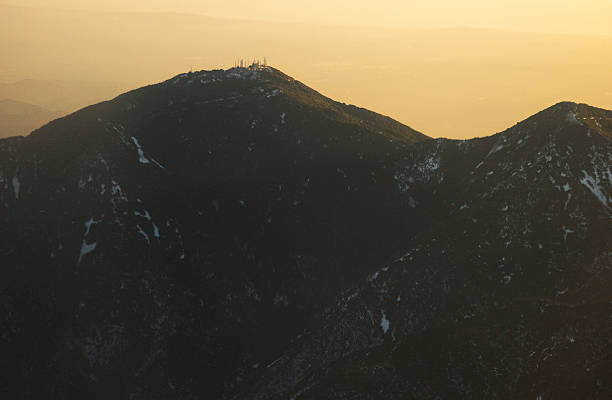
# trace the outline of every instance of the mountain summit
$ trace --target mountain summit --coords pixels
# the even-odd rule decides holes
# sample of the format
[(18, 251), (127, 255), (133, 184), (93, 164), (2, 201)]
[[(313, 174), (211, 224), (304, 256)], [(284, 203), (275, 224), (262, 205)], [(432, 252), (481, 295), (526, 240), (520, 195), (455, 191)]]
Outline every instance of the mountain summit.
[(271, 67), (255, 66), (181, 74), (165, 82), (135, 90), (57, 120), (26, 136), (0, 140), (0, 259), (1, 331), (0, 392), (12, 398), (250, 399), (391, 398), (600, 398), (612, 395), (609, 372), (612, 265), (612, 161), (611, 112), (571, 103), (561, 103), (493, 136), (463, 141), (430, 138), (377, 113), (335, 102)]

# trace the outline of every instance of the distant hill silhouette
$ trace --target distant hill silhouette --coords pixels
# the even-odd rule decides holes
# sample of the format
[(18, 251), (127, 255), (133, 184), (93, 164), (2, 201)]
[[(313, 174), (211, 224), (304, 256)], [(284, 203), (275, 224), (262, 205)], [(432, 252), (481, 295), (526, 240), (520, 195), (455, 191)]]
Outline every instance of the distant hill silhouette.
[(57, 111), (50, 111), (39, 106), (18, 101), (5, 99), (0, 101), (0, 138), (28, 134), (33, 130), (50, 121), (64, 114), (63, 112)]
[(112, 98), (121, 93), (121, 85), (112, 83), (101, 83), (76, 81), (43, 80), (31, 79), (27, 79), (8, 83), (0, 83), (0, 99), (7, 99), (36, 105), (48, 110), (64, 110), (67, 112), (72, 112), (89, 105), (100, 101)]

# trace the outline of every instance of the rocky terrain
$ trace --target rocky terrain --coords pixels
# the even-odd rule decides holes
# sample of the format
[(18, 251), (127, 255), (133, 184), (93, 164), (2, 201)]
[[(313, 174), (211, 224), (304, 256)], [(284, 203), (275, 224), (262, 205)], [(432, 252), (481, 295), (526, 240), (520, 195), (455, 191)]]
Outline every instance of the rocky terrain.
[(194, 72), (127, 93), (52, 122), (26, 136), (0, 140), (0, 351), (0, 391), (6, 398), (84, 399), (270, 399), (607, 398), (612, 396), (612, 291), (612, 112), (580, 104), (560, 103), (496, 135), (464, 141), (433, 139), (382, 115), (331, 100), (271, 67), (255, 67)]

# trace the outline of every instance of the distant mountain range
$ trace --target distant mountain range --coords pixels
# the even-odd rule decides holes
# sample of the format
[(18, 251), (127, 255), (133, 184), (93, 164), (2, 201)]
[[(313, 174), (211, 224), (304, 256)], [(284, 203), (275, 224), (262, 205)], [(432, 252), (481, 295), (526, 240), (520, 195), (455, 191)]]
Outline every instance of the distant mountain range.
[(33, 104), (48, 110), (65, 110), (71, 112), (97, 102), (115, 97), (118, 94), (122, 92), (121, 85), (112, 83), (102, 83), (78, 81), (44, 80), (32, 79), (26, 79), (8, 83), (0, 83), (0, 98)]
[(13, 100), (0, 100), (0, 138), (21, 135), (25, 135), (44, 124), (65, 114), (57, 111), (50, 111), (38, 106), (31, 104)]
[(121, 92), (120, 85), (111, 83), (102, 83), (75, 81), (62, 81), (27, 79), (9, 83), (0, 83), (0, 107), (0, 138), (27, 134), (45, 124), (61, 116), (105, 99), (111, 99)]
[(612, 112), (580, 104), (561, 102), (496, 135), (468, 140), (432, 139), (385, 116), (329, 99), (272, 67), (255, 67), (187, 73), (89, 107), (45, 125), (28, 136), (0, 140), (0, 365), (0, 392), (7, 398), (44, 399), (410, 399), (471, 398), (512, 399), (607, 398), (612, 397), (612, 290)]

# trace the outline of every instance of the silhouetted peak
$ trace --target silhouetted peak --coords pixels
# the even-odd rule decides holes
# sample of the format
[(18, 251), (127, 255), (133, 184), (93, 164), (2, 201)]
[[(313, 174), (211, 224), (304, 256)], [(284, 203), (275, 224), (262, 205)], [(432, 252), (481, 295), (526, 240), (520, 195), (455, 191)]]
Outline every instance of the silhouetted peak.
[(609, 110), (607, 110), (591, 106), (587, 104), (564, 101), (565, 102), (560, 102), (544, 110), (540, 113), (535, 115), (550, 118), (554, 118), (561, 122), (567, 122), (575, 124), (584, 125), (584, 122), (590, 120), (596, 120), (600, 118), (610, 118), (612, 114)]
[[(428, 137), (388, 117), (360, 108), (335, 101), (272, 67), (260, 64), (253, 64), (246, 67), (235, 67), (228, 69), (193, 71), (181, 74), (159, 84), (138, 89), (118, 97), (113, 102), (120, 110), (129, 111), (145, 109), (149, 112), (162, 113), (171, 109), (178, 110), (182, 113), (191, 110), (207, 108), (206, 112), (211, 112), (216, 115), (233, 113), (232, 118), (244, 119), (246, 126), (250, 126), (258, 115), (274, 115), (283, 125), (287, 114), (295, 118), (314, 120), (322, 118), (354, 126), (357, 130), (362, 128), (391, 139), (410, 143), (429, 139)], [(210, 111), (210, 107), (217, 108), (214, 112)]]
[(196, 84), (203, 85), (213, 83), (218, 83), (228, 81), (255, 81), (268, 82), (273, 79), (292, 81), (294, 80), (277, 69), (269, 66), (258, 64), (253, 64), (246, 67), (235, 67), (227, 69), (209, 70), (192, 71), (180, 74), (172, 78), (165, 82), (167, 84), (185, 86)]
[(513, 127), (502, 133), (512, 135), (520, 133), (533, 132), (534, 134), (545, 135), (554, 134), (589, 135), (594, 132), (606, 136), (612, 136), (612, 112), (608, 110), (598, 108), (585, 104), (567, 101), (563, 101), (545, 109), (530, 117), (518, 123)]

